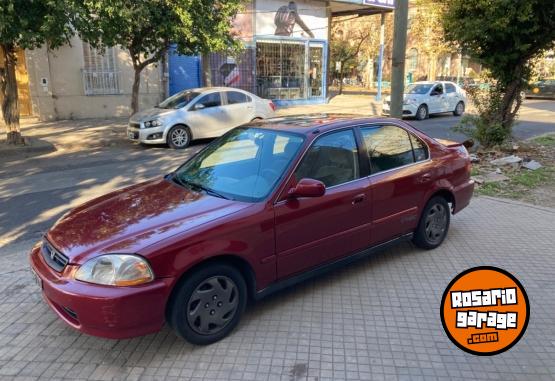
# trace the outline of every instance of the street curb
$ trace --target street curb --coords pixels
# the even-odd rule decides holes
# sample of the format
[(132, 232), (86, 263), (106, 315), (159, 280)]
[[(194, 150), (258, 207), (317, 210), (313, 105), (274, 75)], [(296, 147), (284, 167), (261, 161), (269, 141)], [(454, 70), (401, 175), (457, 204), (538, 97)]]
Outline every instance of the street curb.
[(555, 214), (555, 208), (545, 207), (519, 201), (505, 198), (499, 198), (488, 196), (475, 196), (478, 198), (486, 199), (502, 203), (515, 205), (519, 206), (526, 207), (549, 213)]

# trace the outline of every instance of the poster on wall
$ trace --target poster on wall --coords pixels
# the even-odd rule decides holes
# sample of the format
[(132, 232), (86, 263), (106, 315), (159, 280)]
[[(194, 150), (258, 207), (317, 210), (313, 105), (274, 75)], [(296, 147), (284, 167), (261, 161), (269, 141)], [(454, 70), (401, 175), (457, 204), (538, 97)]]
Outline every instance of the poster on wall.
[(257, 6), (256, 19), (256, 37), (269, 37), (273, 36), (288, 37), (310, 39), (327, 39), (328, 31), (328, 20), (326, 14), (325, 2), (299, 0), (295, 1), (271, 0), (263, 0), (255, 2)]

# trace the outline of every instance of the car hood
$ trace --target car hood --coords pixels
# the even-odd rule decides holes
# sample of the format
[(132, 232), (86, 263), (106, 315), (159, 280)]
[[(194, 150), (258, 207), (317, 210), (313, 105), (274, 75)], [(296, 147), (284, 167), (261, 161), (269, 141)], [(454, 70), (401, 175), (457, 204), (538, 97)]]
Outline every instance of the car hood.
[(160, 178), (114, 192), (88, 202), (65, 215), (47, 232), (47, 238), (57, 249), (68, 257), (71, 263), (80, 263), (93, 256), (109, 253), (138, 253), (144, 248), (162, 240), (246, 208), (252, 204), (223, 199), (183, 188), (164, 178)]
[(138, 122), (142, 122), (152, 120), (153, 118), (162, 117), (176, 112), (178, 110), (174, 109), (151, 108), (151, 109), (144, 110), (134, 114), (130, 117), (130, 121)]

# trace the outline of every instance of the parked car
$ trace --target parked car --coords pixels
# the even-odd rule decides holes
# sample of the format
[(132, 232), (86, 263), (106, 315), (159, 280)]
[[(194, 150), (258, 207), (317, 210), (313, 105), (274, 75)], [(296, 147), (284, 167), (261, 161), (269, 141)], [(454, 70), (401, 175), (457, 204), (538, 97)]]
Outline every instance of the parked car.
[(328, 116), (279, 118), (235, 128), (207, 146), (173, 172), (161, 177), (110, 193), (78, 207), (60, 219), (31, 251), (30, 264), (46, 301), (60, 318), (75, 329), (88, 334), (111, 338), (125, 338), (156, 332), (166, 322), (182, 337), (195, 344), (207, 344), (222, 339), (236, 326), (249, 299), (256, 300), (278, 290), (330, 270), (400, 241), (411, 239), (420, 248), (433, 249), (441, 245), (447, 235), (451, 213), (457, 213), (469, 204), (475, 186), (470, 177), (471, 164), (466, 148), (459, 143), (435, 140), (399, 119)]
[(523, 94), (525, 98), (555, 98), (555, 79), (547, 79), (545, 80), (541, 80), (530, 84)]
[(131, 116), (127, 130), (128, 139), (146, 144), (167, 144), (171, 147), (177, 149), (185, 148), (195, 139), (218, 137), (233, 128), (255, 120), (273, 117), (276, 108), (272, 101), (264, 99), (241, 89), (221, 87), (208, 87), (182, 91), (170, 97), (154, 108), (139, 112)]
[[(403, 116), (415, 117), (418, 120), (426, 119), (431, 114), (451, 112), (456, 116), (460, 116), (464, 113), (467, 101), (465, 91), (455, 83), (442, 81), (436, 81), (432, 82), (416, 82), (407, 86), (404, 92), (403, 99)], [(390, 109), (390, 95), (384, 101), (382, 111), (384, 115), (389, 115)]]

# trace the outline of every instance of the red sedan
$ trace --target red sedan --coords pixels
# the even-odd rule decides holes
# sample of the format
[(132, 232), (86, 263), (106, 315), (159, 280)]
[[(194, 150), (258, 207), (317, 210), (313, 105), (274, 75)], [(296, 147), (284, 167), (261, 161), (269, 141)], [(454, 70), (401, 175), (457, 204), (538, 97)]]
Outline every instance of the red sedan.
[(236, 128), (210, 144), (171, 174), (114, 192), (91, 201), (73, 210), (58, 221), (31, 251), (30, 262), (46, 301), (67, 324), (84, 333), (111, 338), (124, 338), (156, 332), (166, 322), (181, 336), (192, 343), (208, 344), (225, 337), (237, 324), (249, 299), (256, 300), (275, 291), (359, 258), (398, 241), (410, 239), (420, 248), (432, 249), (440, 245), (447, 234), (451, 213), (457, 213), (469, 204), (475, 186), (470, 178), (471, 165), (467, 151), (461, 144), (434, 140), (400, 120), (335, 116), (280, 118)]

